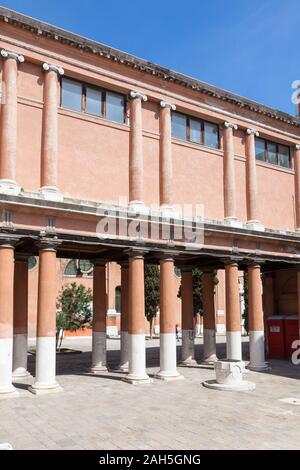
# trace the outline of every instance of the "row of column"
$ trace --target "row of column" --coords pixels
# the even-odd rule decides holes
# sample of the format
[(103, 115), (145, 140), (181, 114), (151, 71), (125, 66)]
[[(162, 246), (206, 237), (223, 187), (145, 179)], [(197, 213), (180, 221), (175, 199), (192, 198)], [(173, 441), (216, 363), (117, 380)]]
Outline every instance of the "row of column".
[[(0, 191), (18, 195), (20, 188), (16, 182), (17, 128), (17, 73), (18, 63), (23, 63), (25, 59), (22, 55), (2, 49), (1, 54), (3, 61), (3, 79), (0, 133), (1, 137), (0, 150)], [(42, 67), (45, 73), (44, 84), (44, 99), (42, 133), (41, 176), (41, 192), (45, 198), (55, 200), (63, 200), (58, 188), (58, 119), (57, 115), (58, 95), (58, 77), (64, 74), (64, 69), (56, 65), (44, 63)], [(130, 94), (130, 139), (129, 162), (129, 203), (132, 209), (142, 210), (144, 203), (143, 135), (142, 117), (142, 102), (147, 100), (147, 96), (133, 90)], [(162, 100), (160, 104), (160, 123), (159, 178), (160, 203), (161, 211), (168, 216), (172, 214), (174, 201), (173, 190), (171, 112), (177, 109), (175, 105)], [(224, 158), (223, 162), (224, 212), (225, 219), (230, 223), (237, 221), (236, 212), (236, 193), (234, 151), (233, 131), (237, 129), (237, 125), (226, 121), (223, 127)], [(255, 146), (255, 137), (259, 133), (249, 127), (245, 132), (247, 211), (247, 223), (251, 226), (259, 225)], [(296, 145), (294, 153), (295, 171), (295, 191), (296, 225), (300, 229), (300, 145)]]

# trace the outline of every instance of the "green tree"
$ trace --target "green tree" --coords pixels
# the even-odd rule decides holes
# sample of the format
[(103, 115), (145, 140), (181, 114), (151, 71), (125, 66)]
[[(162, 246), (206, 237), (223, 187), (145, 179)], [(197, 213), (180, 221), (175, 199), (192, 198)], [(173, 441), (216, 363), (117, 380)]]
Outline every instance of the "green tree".
[(82, 284), (76, 284), (75, 282), (65, 286), (62, 291), (58, 299), (58, 309), (56, 321), (57, 327), (57, 347), (60, 340), (59, 348), (60, 348), (63, 334), (63, 330), (69, 330), (74, 331), (84, 326), (91, 325), (92, 315), (91, 303), (93, 298), (91, 289), (86, 287)]
[(152, 332), (153, 320), (157, 315), (158, 310), (159, 306), (160, 296), (160, 276), (159, 269), (157, 265), (149, 264), (145, 264), (144, 271), (145, 293), (145, 315), (150, 324), (150, 335), (152, 338)]
[(244, 295), (243, 293), (244, 301), (244, 311), (242, 316), (244, 320), (244, 327), (246, 331), (246, 332), (248, 336), (249, 330), (249, 325), (248, 306), (248, 274), (245, 270), (244, 275)]
[[(203, 296), (202, 275), (202, 271), (198, 268), (193, 268), (192, 271), (193, 296), (194, 316), (198, 314), (203, 315)], [(218, 272), (214, 271), (214, 285), (218, 285), (217, 273)], [(181, 286), (180, 284), (178, 292), (177, 297), (181, 298), (182, 296), (181, 290)]]

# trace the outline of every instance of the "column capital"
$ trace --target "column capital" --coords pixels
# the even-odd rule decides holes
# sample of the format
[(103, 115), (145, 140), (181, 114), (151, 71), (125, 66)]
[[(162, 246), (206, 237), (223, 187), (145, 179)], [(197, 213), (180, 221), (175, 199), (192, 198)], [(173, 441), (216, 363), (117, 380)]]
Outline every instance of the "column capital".
[(141, 248), (130, 248), (127, 250), (125, 250), (125, 253), (128, 254), (129, 259), (144, 259), (145, 254), (149, 253), (147, 252), (149, 251)]
[(3, 248), (15, 248), (15, 246), (19, 240), (17, 237), (6, 234), (0, 234), (0, 249)]
[(245, 131), (246, 134), (249, 135), (254, 135), (255, 137), (259, 137), (259, 132), (251, 128), (247, 128)]
[(20, 63), (23, 63), (25, 60), (24, 56), (20, 54), (4, 49), (1, 49), (1, 55), (3, 59), (7, 59), (10, 58), (15, 60)]
[(180, 268), (181, 273), (185, 273), (190, 272), (192, 273), (192, 271), (194, 268), (194, 266), (188, 265), (178, 265), (176, 266), (179, 270)]
[(64, 69), (62, 67), (51, 64), (45, 63), (43, 63), (42, 67), (45, 72), (52, 71), (56, 72), (57, 74), (61, 76), (64, 75)]
[(160, 103), (161, 108), (168, 108), (172, 110), (173, 111), (177, 110), (176, 109), (176, 106), (173, 104), (169, 102), (167, 102), (163, 100), (161, 100)]
[(165, 251), (163, 252), (158, 254), (157, 256), (160, 261), (173, 261), (174, 263), (174, 257), (175, 259), (176, 255), (173, 251)]
[(148, 100), (147, 96), (139, 92), (135, 91), (131, 91), (129, 95), (130, 98), (133, 99), (140, 99), (145, 102)]
[(300, 144), (295, 144), (295, 148), (296, 150), (300, 150)]
[(246, 261), (247, 268), (256, 268), (254, 267), (260, 268), (262, 264), (264, 264), (265, 261), (261, 259), (250, 259)]
[(236, 266), (238, 267), (239, 260), (240, 261), (242, 260), (239, 258), (231, 257), (229, 258), (228, 258), (223, 261), (225, 266)]
[(91, 260), (94, 266), (106, 267), (107, 261), (107, 259), (101, 258), (96, 258)]
[(225, 121), (223, 125), (224, 125), (225, 128), (231, 128), (235, 130), (239, 129), (238, 128), (238, 126), (236, 124), (228, 122), (229, 121)]
[(61, 241), (58, 240), (57, 237), (51, 238), (45, 237), (43, 237), (38, 240), (36, 244), (40, 251), (52, 251), (56, 252), (60, 244), (61, 246)]

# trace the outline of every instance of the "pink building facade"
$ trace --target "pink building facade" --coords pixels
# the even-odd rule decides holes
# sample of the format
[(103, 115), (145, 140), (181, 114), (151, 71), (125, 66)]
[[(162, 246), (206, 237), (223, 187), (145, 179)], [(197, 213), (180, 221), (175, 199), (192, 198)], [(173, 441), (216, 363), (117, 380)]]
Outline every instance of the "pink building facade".
[[(5, 358), (0, 388), (2, 394), (16, 394), (11, 382), (12, 376), (26, 374), (26, 349), (28, 329), (37, 336), (36, 377), (31, 392), (40, 393), (59, 390), (55, 375), (55, 322), (57, 294), (67, 279), (62, 273), (67, 259), (87, 259), (93, 264), (93, 277), (83, 282), (93, 283), (93, 356), (91, 368), (95, 373), (106, 368), (106, 335), (115, 296), (115, 287), (121, 287), (122, 309), (120, 317), (121, 349), (120, 367), (128, 371), (127, 380), (132, 383), (149, 382), (145, 360), (144, 263), (157, 263), (160, 267), (160, 369), (157, 379), (177, 379), (175, 324), (182, 325), (182, 362), (194, 362), (194, 325), (191, 269), (197, 266), (203, 273), (203, 311), (204, 361), (216, 360), (216, 324), (226, 323), (227, 358), (241, 359), (241, 333), (240, 276), (247, 272), (249, 288), (250, 367), (260, 370), (266, 368), (264, 334), (266, 315), (298, 313), (300, 201), (300, 122), (297, 118), (44, 23), (2, 8), (0, 12), (1, 89), (0, 200), (1, 209), (0, 290), (1, 313), (0, 352)], [(183, 293), (181, 304), (177, 298), (179, 282), (174, 267), (180, 269)], [(39, 258), (37, 268), (28, 275), (28, 257)], [(216, 289), (213, 282), (216, 270), (220, 281)]]

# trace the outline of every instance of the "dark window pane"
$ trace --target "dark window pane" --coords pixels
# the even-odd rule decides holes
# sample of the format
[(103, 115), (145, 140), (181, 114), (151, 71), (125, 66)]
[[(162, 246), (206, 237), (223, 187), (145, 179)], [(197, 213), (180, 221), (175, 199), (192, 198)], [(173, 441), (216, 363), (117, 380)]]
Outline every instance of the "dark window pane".
[(124, 97), (121, 95), (114, 93), (110, 92), (106, 92), (106, 118), (109, 120), (117, 122), (124, 123)]
[(37, 261), (36, 257), (32, 256), (30, 256), (28, 260), (28, 268), (30, 271), (34, 269), (37, 265)]
[(186, 117), (182, 115), (176, 113), (172, 113), (172, 137), (176, 138), (177, 139), (185, 140), (187, 139), (186, 130)]
[(287, 167), (285, 168), (290, 168), (290, 158), (289, 147), (280, 145), (278, 146), (279, 162), (280, 166)]
[(83, 260), (78, 260), (78, 266), (79, 266), (81, 271), (85, 274), (87, 274), (93, 270), (93, 265), (91, 261), (90, 260), (86, 260), (82, 259)]
[(62, 104), (61, 102), (62, 107), (76, 111), (82, 111), (82, 87), (81, 83), (65, 78), (63, 78), (62, 81)]
[(201, 122), (191, 119), (190, 120), (190, 141), (193, 142), (197, 143), (201, 143)]
[(265, 161), (265, 141), (261, 139), (255, 139), (255, 145), (256, 159), (258, 160)]
[(102, 113), (102, 92), (98, 90), (93, 88), (87, 87), (86, 90), (86, 112), (95, 115), (100, 116)]
[(268, 163), (275, 164), (277, 164), (277, 159), (276, 144), (269, 142), (267, 142), (268, 156)]
[(118, 285), (115, 289), (115, 309), (117, 313), (121, 313), (121, 287), (119, 286)]
[(70, 260), (67, 265), (65, 269), (64, 274), (66, 276), (76, 276), (77, 272), (76, 260)]
[(207, 147), (219, 148), (218, 133), (218, 126), (216, 125), (205, 122), (204, 125), (204, 145), (209, 146)]

